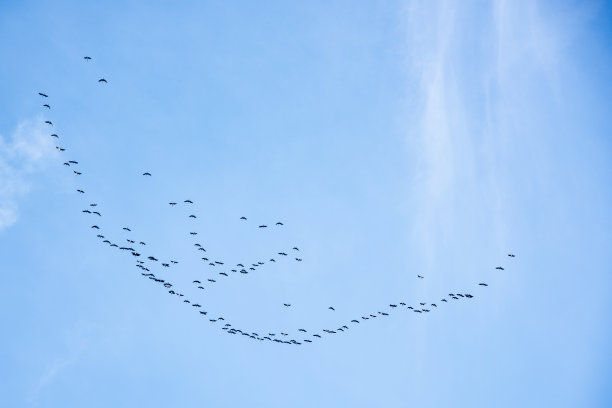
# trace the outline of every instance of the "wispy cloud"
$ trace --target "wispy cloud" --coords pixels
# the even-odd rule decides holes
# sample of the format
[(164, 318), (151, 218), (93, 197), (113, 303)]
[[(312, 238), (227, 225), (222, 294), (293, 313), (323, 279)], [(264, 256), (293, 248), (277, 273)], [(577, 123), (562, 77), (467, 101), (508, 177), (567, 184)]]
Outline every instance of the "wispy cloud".
[(486, 7), (480, 3), (432, 2), (411, 2), (406, 11), (408, 69), (418, 84), (415, 100), (418, 117), (410, 131), (412, 145), (419, 153), (418, 177), (413, 195), (419, 199), (415, 231), (426, 258), (434, 259), (441, 240), (459, 224), (457, 220), (487, 216), (500, 239), (509, 227), (500, 214), (505, 212), (506, 192), (503, 188), (507, 158), (505, 150), (518, 137), (528, 144), (534, 121), (533, 109), (555, 109), (550, 103), (558, 100), (559, 88), (563, 86), (557, 69), (563, 65), (564, 49), (571, 41), (571, 37), (588, 15), (588, 10), (544, 10), (539, 2), (498, 0)]
[(18, 207), (19, 199), (29, 191), (30, 185), (29, 181), (33, 174), (41, 170), (48, 161), (54, 154), (53, 145), (48, 132), (43, 125), (43, 119), (39, 118), (25, 120), (20, 123), (8, 138), (0, 135), (0, 231), (14, 224), (18, 219)]

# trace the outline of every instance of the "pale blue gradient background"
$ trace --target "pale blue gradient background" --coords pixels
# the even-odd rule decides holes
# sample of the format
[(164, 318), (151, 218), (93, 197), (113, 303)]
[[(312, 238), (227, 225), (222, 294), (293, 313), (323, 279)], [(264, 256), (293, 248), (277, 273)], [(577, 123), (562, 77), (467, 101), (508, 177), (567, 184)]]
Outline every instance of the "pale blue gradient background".
[[(612, 405), (611, 259), (612, 231), (611, 7), (604, 2), (300, 2), (132, 2), (5, 1), (0, 4), (0, 268), (3, 292), (0, 301), (0, 407), (270, 406), (328, 407), (604, 407)], [(255, 274), (222, 279), (204, 295), (184, 285), (186, 294), (239, 327), (260, 332), (328, 328), (396, 302), (436, 301), (451, 291), (474, 292), (476, 298), (443, 307), (425, 316), (398, 311), (305, 347), (281, 346), (223, 334), (185, 305), (139, 275), (128, 256), (101, 245), (89, 227), (95, 221), (115, 240), (125, 239), (119, 227), (129, 225), (151, 254), (182, 261), (168, 272), (178, 284), (204, 276), (187, 232), (194, 229), (186, 216), (196, 212), (200, 242), (223, 259), (249, 259), (298, 244), (304, 263), (280, 263)], [(259, 231), (237, 221), (243, 214), (253, 223), (284, 221), (282, 230)], [(67, 152), (57, 153), (42, 121), (51, 118)], [(80, 212), (89, 201), (99, 202), (103, 218), (94, 221)], [(78, 180), (61, 162), (77, 159), (84, 174)], [(196, 201), (193, 210), (166, 204), (188, 198)], [(52, 111), (43, 111), (40, 90), (48, 92)], [(474, 286), (483, 279), (491, 285), (485, 289)], [(498, 263), (508, 267), (503, 273), (493, 270)], [(86, 198), (74, 191), (85, 186)], [(519, 254), (511, 262), (507, 250)]]

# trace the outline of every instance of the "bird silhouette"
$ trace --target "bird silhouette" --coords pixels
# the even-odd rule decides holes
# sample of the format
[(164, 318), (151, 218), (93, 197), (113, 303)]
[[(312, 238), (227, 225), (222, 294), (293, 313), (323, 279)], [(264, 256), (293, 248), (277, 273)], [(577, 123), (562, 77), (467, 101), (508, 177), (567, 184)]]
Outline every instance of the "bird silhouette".
[(52, 137), (58, 138), (59, 140), (59, 136), (58, 135), (54, 133), (54, 134), (49, 135)]
[(516, 255), (511, 253), (507, 255), (509, 256), (507, 257), (511, 257), (514, 258), (515, 256)]
[(38, 94), (41, 96), (46, 97), (48, 97), (48, 95), (44, 93), (39, 92)]
[(87, 56), (84, 57), (84, 58), (86, 61), (91, 60), (91, 57)]
[(499, 266), (494, 269), (498, 270), (502, 270), (503, 272), (504, 268), (500, 266)]
[(107, 83), (107, 80), (104, 78), (102, 78), (97, 81), (100, 82)]
[(479, 283), (480, 286), (488, 286), (488, 284), (484, 283)]
[(143, 176), (151, 176), (151, 173), (147, 172), (143, 173)]
[(330, 306), (330, 307), (327, 308), (330, 310), (335, 311), (335, 308)]
[(45, 107), (49, 109), (50, 109), (50, 105), (46, 104), (44, 104), (43, 107)]
[(183, 201), (186, 203), (194, 204), (193, 203), (192, 201), (188, 199), (188, 200)]

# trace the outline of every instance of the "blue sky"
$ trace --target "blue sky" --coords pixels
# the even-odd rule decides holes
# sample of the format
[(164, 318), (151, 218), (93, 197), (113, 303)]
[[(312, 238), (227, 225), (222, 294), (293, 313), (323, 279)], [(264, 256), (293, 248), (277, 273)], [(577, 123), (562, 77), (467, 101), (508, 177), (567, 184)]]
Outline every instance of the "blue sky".
[[(0, 300), (0, 405), (9, 407), (258, 406), (440, 407), (610, 406), (612, 320), (610, 248), (612, 244), (610, 140), (611, 8), (604, 2), (382, 2), (184, 2), (180, 5), (146, 1), (116, 2), (26, 1), (0, 3), (0, 84), (0, 248), (3, 294)], [(158, 272), (215, 316), (223, 316), (235, 326), (258, 332), (320, 332), (378, 310), (391, 313), (304, 346), (284, 346), (227, 335), (188, 306), (139, 274), (132, 257), (103, 245), (90, 225), (96, 223), (112, 241), (146, 240), (146, 252), (180, 264)], [(260, 259), (297, 245), (302, 263), (284, 259), (247, 275), (223, 277), (200, 260), (189, 232), (195, 230), (209, 253), (230, 263)], [(445, 305), (426, 315), (388, 308), (390, 303), (438, 302), (450, 292), (473, 293), (476, 298)], [(215, 276), (216, 283), (199, 292), (190, 282)], [(80, 212), (94, 201), (102, 218)], [(51, 140), (47, 119), (61, 139)], [(79, 161), (78, 167), (61, 166), (66, 159)]]

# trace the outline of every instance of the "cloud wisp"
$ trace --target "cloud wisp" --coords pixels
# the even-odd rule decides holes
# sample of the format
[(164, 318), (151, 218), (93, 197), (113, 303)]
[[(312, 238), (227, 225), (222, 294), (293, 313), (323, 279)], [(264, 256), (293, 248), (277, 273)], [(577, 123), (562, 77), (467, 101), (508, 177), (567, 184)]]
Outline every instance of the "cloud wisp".
[(52, 141), (43, 125), (43, 120), (38, 118), (21, 121), (9, 137), (0, 136), (0, 231), (4, 230), (17, 222), (19, 216), (18, 207), (19, 200), (29, 191), (31, 177), (48, 163), (54, 153)]

